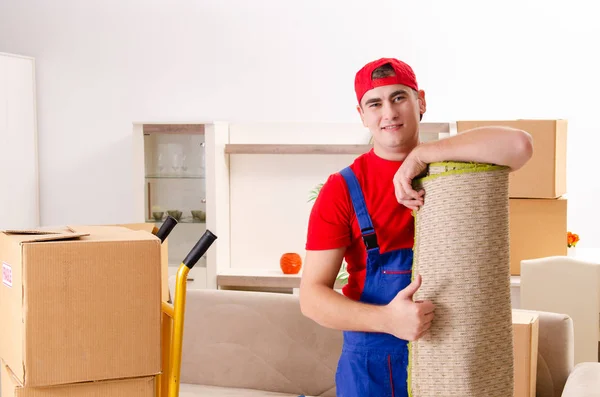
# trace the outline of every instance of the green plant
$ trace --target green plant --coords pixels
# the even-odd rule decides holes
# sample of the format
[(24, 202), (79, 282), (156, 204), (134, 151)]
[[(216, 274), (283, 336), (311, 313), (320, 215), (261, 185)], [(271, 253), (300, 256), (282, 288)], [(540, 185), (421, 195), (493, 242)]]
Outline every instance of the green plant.
[(349, 274), (347, 271), (347, 265), (345, 261), (342, 264), (341, 268), (336, 278), (337, 281), (343, 286), (347, 284), (348, 282)]
[(309, 197), (308, 201), (309, 203), (315, 201), (320, 191), (323, 186), (323, 183), (321, 183), (317, 185), (309, 192)]

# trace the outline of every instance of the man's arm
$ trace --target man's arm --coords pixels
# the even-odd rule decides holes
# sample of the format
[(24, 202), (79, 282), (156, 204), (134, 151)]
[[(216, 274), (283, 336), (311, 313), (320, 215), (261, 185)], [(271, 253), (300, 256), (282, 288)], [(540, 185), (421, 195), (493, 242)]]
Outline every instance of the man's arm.
[(412, 186), (412, 180), (423, 172), (429, 163), (444, 161), (457, 161), (487, 163), (510, 167), (511, 171), (518, 170), (529, 161), (533, 153), (533, 145), (531, 136), (527, 132), (513, 128), (492, 126), (476, 128), (445, 139), (423, 143), (411, 151), (395, 175), (393, 182), (397, 199), (402, 204), (411, 209), (416, 210), (423, 205), (423, 199), (424, 191), (415, 191)]
[(520, 169), (531, 158), (533, 151), (532, 137), (527, 132), (509, 127), (497, 127), (492, 126), (476, 128), (445, 139), (425, 143), (415, 148), (414, 154), (420, 162), (427, 164), (440, 161), (462, 161), (488, 163), (507, 166), (513, 171)]
[(340, 294), (333, 289), (335, 281), (341, 267), (342, 260), (345, 252), (345, 248), (315, 251), (307, 251), (300, 289), (300, 303), (303, 314), (323, 326), (334, 329), (373, 332), (383, 332), (384, 315), (382, 306), (376, 306), (354, 301)]
[(417, 276), (413, 282), (406, 288), (398, 293), (396, 297), (387, 305), (372, 305), (352, 300), (332, 290), (344, 256), (345, 248), (317, 251), (307, 251), (300, 289), (300, 302), (302, 313), (324, 327), (342, 330), (389, 333), (406, 340), (415, 340), (419, 338), (430, 328), (434, 315), (434, 306), (430, 301), (413, 302), (412, 297), (421, 285), (421, 277)]

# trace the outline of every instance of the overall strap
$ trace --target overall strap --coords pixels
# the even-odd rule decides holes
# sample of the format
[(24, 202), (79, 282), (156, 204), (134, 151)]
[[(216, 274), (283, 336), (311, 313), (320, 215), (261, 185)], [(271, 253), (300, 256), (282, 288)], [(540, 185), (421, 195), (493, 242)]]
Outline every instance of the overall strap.
[(378, 244), (376, 234), (370, 217), (368, 213), (361, 187), (356, 176), (349, 166), (340, 171), (346, 182), (354, 209), (355, 211), (361, 232), (367, 251), (378, 248)]

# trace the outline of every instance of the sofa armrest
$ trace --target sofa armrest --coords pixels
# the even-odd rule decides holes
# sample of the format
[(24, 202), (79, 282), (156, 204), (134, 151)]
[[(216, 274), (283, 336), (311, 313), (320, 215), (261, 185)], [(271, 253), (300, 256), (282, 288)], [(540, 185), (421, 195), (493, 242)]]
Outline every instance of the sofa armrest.
[(600, 391), (600, 363), (594, 362), (583, 363), (577, 364), (567, 380), (562, 396), (563, 397), (595, 397), (599, 395)]
[(573, 331), (573, 321), (568, 315), (541, 311), (537, 311), (539, 318), (538, 356), (537, 379), (537, 396), (542, 397), (560, 397), (565, 384), (574, 367)]

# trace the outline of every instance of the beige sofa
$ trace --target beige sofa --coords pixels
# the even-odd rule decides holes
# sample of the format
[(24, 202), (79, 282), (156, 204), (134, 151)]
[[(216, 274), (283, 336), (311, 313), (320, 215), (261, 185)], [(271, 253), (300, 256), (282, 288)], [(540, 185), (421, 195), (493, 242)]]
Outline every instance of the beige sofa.
[[(342, 333), (324, 328), (301, 315), (297, 296), (293, 295), (256, 292), (213, 290), (188, 290), (187, 298), (180, 396), (185, 397), (207, 396), (216, 397), (293, 396), (335, 396), (335, 372), (342, 341)], [(574, 397), (600, 397), (600, 363), (581, 364), (573, 369), (573, 325), (569, 316), (551, 313), (540, 312), (540, 322), (538, 388), (538, 397)]]
[(541, 311), (537, 311), (539, 315), (539, 326), (536, 395), (538, 397), (600, 397), (600, 363), (596, 362), (581, 363), (574, 366), (574, 343), (573, 321), (568, 315)]

